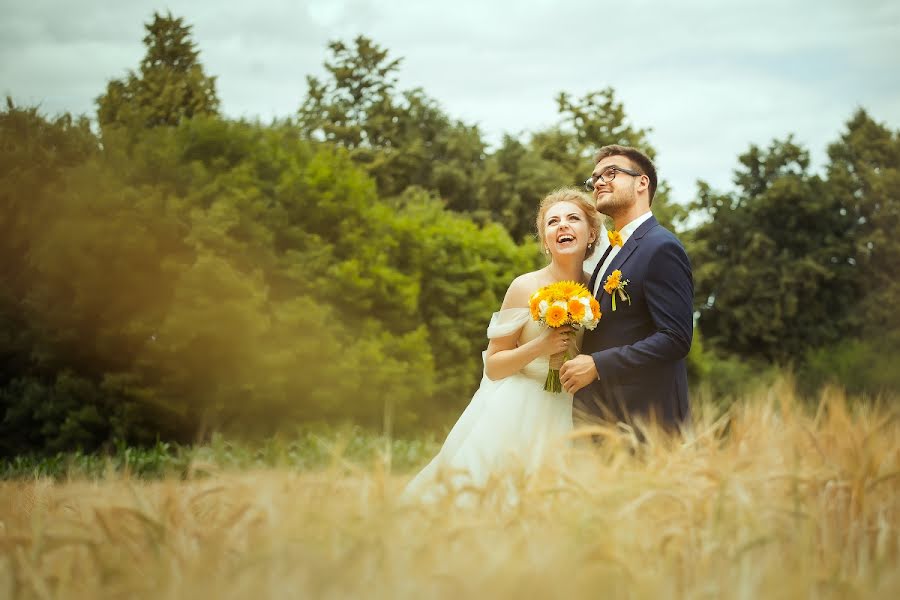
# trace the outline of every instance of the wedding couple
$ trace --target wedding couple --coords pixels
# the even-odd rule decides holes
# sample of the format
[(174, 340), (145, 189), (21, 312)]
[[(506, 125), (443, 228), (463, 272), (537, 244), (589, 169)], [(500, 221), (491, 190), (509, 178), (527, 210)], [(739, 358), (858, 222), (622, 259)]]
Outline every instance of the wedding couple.
[[(593, 197), (571, 188), (550, 193), (540, 204), (536, 220), (537, 234), (550, 263), (545, 268), (517, 277), (509, 287), (500, 310), (494, 314), (487, 331), (488, 340), (482, 384), (448, 436), (438, 455), (407, 485), (404, 496), (425, 499), (468, 487), (478, 488), (513, 464), (530, 473), (560, 457), (559, 444), (574, 427), (584, 424), (654, 422), (673, 431), (690, 419), (685, 359), (691, 346), (693, 285), (690, 263), (681, 242), (654, 218), (651, 207), (657, 184), (656, 168), (647, 156), (631, 147), (612, 145), (599, 149), (593, 172), (585, 183)], [(529, 300), (534, 291), (557, 281), (584, 282), (600, 304), (602, 319), (593, 331), (548, 328), (531, 319)], [(569, 349), (569, 344), (576, 345), (577, 355), (560, 366), (561, 394), (543, 390), (551, 357)], [(599, 244), (601, 213), (614, 220), (615, 230), (608, 232), (609, 244), (591, 274), (584, 271), (585, 262)], [(615, 270), (626, 283), (630, 303), (620, 296), (613, 310), (614, 298), (604, 285)]]

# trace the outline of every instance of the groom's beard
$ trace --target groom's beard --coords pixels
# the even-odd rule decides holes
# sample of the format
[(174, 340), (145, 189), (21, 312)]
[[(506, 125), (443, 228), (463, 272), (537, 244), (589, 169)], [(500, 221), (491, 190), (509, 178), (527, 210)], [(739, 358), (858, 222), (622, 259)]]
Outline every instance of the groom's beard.
[(614, 219), (617, 215), (627, 211), (636, 203), (636, 197), (632, 188), (621, 188), (614, 190), (609, 194), (600, 199), (596, 199), (596, 207), (599, 212), (608, 216)]

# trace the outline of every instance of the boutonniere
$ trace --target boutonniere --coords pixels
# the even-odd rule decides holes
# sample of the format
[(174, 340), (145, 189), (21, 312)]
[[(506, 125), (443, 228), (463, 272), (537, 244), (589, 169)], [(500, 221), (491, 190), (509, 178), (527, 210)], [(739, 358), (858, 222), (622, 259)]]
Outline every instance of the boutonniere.
[(608, 276), (604, 285), (604, 290), (611, 295), (612, 305), (612, 310), (616, 311), (616, 296), (618, 295), (622, 301), (626, 301), (630, 306), (630, 296), (625, 290), (626, 285), (629, 283), (629, 280), (622, 280), (622, 274), (620, 270), (615, 270)]

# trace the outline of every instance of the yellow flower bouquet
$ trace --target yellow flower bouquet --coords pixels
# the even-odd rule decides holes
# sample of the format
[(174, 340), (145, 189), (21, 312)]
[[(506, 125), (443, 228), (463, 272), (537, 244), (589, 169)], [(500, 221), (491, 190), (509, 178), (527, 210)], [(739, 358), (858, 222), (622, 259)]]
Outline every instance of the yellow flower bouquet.
[[(537, 290), (530, 298), (529, 307), (532, 319), (554, 329), (568, 324), (577, 330), (582, 327), (592, 330), (596, 327), (602, 315), (597, 301), (586, 287), (582, 284), (571, 281), (560, 281)], [(552, 356), (544, 390), (554, 392), (561, 392), (562, 388), (559, 377), (559, 368), (564, 360), (569, 359), (568, 350)]]

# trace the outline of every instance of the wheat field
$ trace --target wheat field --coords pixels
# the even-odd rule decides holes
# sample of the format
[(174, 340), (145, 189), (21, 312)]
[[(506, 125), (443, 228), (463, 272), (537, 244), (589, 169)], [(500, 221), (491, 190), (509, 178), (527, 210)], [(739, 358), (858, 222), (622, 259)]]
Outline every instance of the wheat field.
[(848, 403), (840, 391), (826, 388), (817, 407), (801, 406), (788, 382), (753, 393), (720, 416), (700, 402), (693, 430), (677, 440), (649, 432), (647, 442), (638, 444), (628, 430), (605, 431), (603, 445), (576, 443), (565, 470), (522, 481), (514, 503), (496, 489), (487, 489), (475, 506), (461, 508), (452, 500), (430, 505), (400, 503), (399, 494), (411, 473), (393, 473), (389, 453), (366, 465), (335, 459), (331, 467), (307, 471), (292, 469), (229, 470), (205, 463), (183, 476), (151, 481), (120, 475), (98, 480), (21, 480), (0, 483), (0, 598), (640, 598), (900, 598), (900, 424), (895, 402)]

